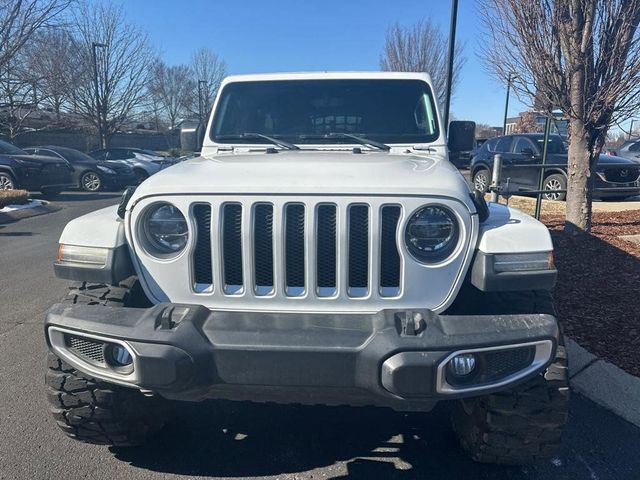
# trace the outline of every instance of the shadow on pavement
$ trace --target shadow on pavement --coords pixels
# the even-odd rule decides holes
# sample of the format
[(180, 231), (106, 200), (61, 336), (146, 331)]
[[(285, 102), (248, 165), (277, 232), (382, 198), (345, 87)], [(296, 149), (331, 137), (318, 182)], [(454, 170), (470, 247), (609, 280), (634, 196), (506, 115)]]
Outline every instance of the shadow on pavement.
[[(201, 404), (180, 404), (178, 416), (153, 442), (144, 447), (133, 449), (111, 449), (117, 459), (138, 467), (158, 472), (194, 476), (246, 478), (269, 476), (287, 478), (374, 479), (582, 479), (599, 478), (599, 480), (635, 478), (633, 472), (640, 472), (640, 463), (636, 450), (640, 437), (640, 430), (577, 395), (572, 400), (571, 419), (559, 457), (532, 467), (503, 467), (477, 464), (468, 459), (460, 449), (449, 424), (448, 405), (442, 403), (430, 414), (402, 414), (387, 409), (365, 408), (282, 406), (218, 401)], [(585, 429), (599, 434), (586, 434)]]
[(91, 200), (109, 199), (110, 198), (118, 199), (122, 196), (122, 192), (99, 192), (95, 193), (79, 191), (75, 191), (71, 192), (63, 192), (52, 197), (43, 196), (41, 193), (30, 193), (30, 198), (50, 201), (55, 203), (60, 202), (75, 202)]

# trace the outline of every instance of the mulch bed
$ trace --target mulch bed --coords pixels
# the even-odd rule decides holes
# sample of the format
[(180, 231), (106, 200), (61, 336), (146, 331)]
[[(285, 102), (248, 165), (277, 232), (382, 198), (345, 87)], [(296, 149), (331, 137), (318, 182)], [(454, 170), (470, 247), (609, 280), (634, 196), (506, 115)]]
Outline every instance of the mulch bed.
[(550, 215), (541, 219), (550, 228), (555, 248), (555, 260), (559, 273), (558, 281), (554, 294), (558, 314), (567, 335), (591, 352), (617, 365), (635, 376), (640, 376), (640, 245), (619, 238), (619, 236), (640, 234), (640, 210), (594, 214), (591, 235), (579, 238), (568, 237), (563, 232), (564, 216)]

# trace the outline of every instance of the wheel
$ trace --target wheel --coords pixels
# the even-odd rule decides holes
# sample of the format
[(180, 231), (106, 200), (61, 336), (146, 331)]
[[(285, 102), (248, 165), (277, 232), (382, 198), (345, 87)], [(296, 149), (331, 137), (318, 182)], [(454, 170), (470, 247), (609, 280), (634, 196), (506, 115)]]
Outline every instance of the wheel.
[(487, 193), (488, 192), (491, 180), (490, 179), (490, 174), (489, 170), (482, 168), (475, 172), (472, 180), (474, 188), (479, 191), (483, 193)]
[(41, 192), (45, 198), (53, 198), (60, 194), (62, 190), (63, 189), (57, 188), (42, 188)]
[(95, 192), (100, 191), (102, 187), (102, 183), (101, 178), (96, 172), (90, 171), (83, 174), (80, 181), (80, 187), (85, 191), (91, 192)]
[(135, 168), (134, 173), (136, 177), (137, 184), (140, 184), (148, 178), (149, 176), (147, 172), (141, 169), (136, 169)]
[[(567, 181), (565, 176), (561, 174), (552, 174), (545, 178), (543, 185), (543, 190), (567, 190)], [(553, 200), (560, 201), (565, 200), (566, 196), (566, 192), (560, 192), (556, 193), (547, 193), (543, 194), (543, 197), (548, 200)]]
[(9, 173), (1, 172), (0, 173), (0, 190), (10, 190), (15, 189), (15, 182), (13, 178)]
[[(514, 465), (530, 464), (556, 454), (560, 446), (562, 432), (568, 418), (569, 387), (566, 352), (562, 338), (554, 360), (541, 374), (526, 382), (503, 391), (484, 396), (458, 401), (452, 410), (452, 424), (463, 449), (473, 460), (483, 463)], [(478, 294), (477, 298), (484, 296), (484, 311), (478, 312), (484, 314), (555, 313), (549, 292), (514, 292), (498, 294)]]
[[(88, 443), (112, 445), (121, 447), (141, 445), (150, 436), (158, 432), (166, 422), (169, 416), (169, 405), (167, 401), (157, 396), (147, 397), (138, 390), (115, 385), (95, 379), (78, 371), (50, 352), (48, 356), (48, 367), (46, 375), (46, 382), (51, 412), (58, 425), (69, 437)], [(144, 301), (136, 289), (137, 283), (135, 277), (131, 278), (117, 286), (100, 285), (83, 283), (73, 285), (65, 301), (74, 304), (124, 306), (136, 306)]]

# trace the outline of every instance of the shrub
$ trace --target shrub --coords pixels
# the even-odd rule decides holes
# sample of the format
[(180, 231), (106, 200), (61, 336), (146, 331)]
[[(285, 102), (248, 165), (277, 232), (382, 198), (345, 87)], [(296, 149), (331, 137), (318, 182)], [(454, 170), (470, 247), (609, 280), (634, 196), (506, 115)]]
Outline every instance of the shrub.
[(20, 205), (28, 203), (29, 199), (28, 196), (28, 192), (25, 190), (0, 190), (0, 208), (10, 205)]

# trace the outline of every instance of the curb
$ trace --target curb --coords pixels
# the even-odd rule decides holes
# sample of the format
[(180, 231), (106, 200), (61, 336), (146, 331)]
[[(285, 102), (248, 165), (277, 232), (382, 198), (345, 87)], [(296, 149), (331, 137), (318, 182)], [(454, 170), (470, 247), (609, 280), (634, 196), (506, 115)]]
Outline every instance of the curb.
[(569, 371), (570, 383), (574, 391), (583, 395), (635, 425), (640, 427), (640, 378), (634, 376), (614, 365), (592, 354), (571, 339), (567, 337), (566, 345), (569, 361)]
[(54, 206), (50, 203), (46, 203), (32, 208), (28, 208), (6, 212), (0, 212), (0, 224), (7, 224), (12, 223), (21, 219), (44, 215), (50, 213), (56, 212), (62, 209), (62, 207)]

